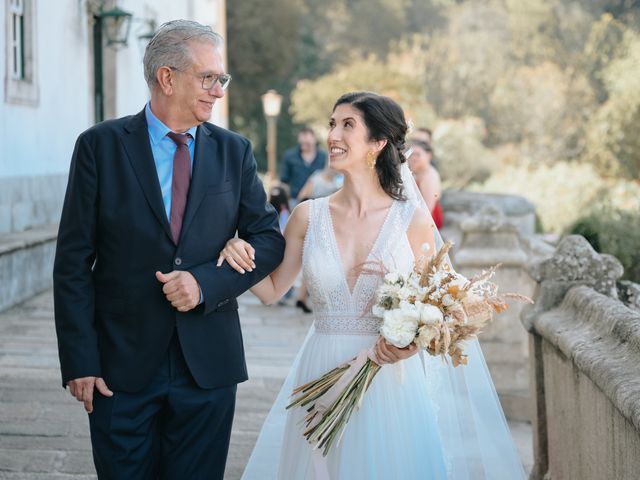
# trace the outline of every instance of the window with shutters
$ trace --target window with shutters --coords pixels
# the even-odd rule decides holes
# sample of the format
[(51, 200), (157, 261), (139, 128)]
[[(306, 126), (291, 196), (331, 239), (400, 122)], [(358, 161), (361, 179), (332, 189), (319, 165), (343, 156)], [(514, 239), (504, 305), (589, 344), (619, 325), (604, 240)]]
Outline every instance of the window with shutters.
[(5, 99), (6, 103), (12, 103), (36, 106), (38, 102), (38, 88), (36, 75), (35, 28), (35, 0), (8, 0), (5, 2), (6, 8), (6, 45), (7, 51), (5, 56), (6, 60)]

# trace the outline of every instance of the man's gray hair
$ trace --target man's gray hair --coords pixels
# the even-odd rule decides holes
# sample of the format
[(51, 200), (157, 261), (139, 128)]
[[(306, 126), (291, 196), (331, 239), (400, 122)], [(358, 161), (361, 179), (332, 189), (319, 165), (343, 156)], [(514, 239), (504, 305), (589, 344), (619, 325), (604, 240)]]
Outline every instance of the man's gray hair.
[(191, 41), (209, 42), (218, 47), (223, 44), (223, 38), (209, 27), (194, 21), (184, 20), (176, 20), (162, 24), (146, 48), (143, 62), (145, 79), (149, 87), (153, 88), (157, 83), (156, 73), (161, 66), (169, 66), (181, 70), (189, 69), (193, 60), (187, 44)]

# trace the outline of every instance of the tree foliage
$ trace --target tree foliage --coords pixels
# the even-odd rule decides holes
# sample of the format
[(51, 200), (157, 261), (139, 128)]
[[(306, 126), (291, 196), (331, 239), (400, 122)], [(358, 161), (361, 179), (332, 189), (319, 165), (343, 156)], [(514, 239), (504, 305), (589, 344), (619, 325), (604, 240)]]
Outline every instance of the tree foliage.
[(260, 95), (290, 74), (294, 64), (296, 52), (295, 47), (298, 33), (297, 28), (300, 11), (297, 0), (273, 0), (267, 4), (253, 0), (244, 0), (240, 2), (233, 2), (233, 7), (229, 8), (228, 29), (228, 44), (229, 70), (234, 77), (233, 86), (229, 93), (234, 115), (245, 116), (260, 104)]
[[(589, 163), (600, 177), (637, 178), (640, 170), (640, 39), (639, 26), (640, 0), (594, 0), (586, 3), (569, 0), (327, 0), (275, 0), (265, 20), (245, 19), (262, 11), (258, 0), (230, 3), (234, 21), (244, 22), (229, 38), (249, 37), (236, 45), (236, 61), (253, 65), (238, 65), (233, 78), (246, 77), (235, 85), (231, 105), (233, 124), (252, 131), (263, 123), (257, 96), (268, 88), (278, 88), (286, 97), (280, 132), (289, 129), (293, 135), (297, 124), (309, 123), (322, 130), (338, 95), (351, 90), (374, 90), (398, 99), (415, 125), (439, 128), (443, 174), (451, 184), (462, 184), (526, 162), (528, 173), (537, 168), (551, 169), (559, 161), (562, 165)], [(264, 28), (263, 22), (271, 22), (278, 15), (277, 28)], [(281, 38), (263, 49), (258, 44), (272, 41), (273, 34)], [(283, 8), (290, 9), (285, 21), (279, 20)]]
[(299, 82), (292, 96), (292, 113), (296, 122), (309, 124), (321, 130), (326, 126), (334, 103), (341, 94), (351, 91), (364, 90), (376, 92), (393, 97), (404, 107), (408, 117), (416, 124), (431, 123), (435, 118), (431, 107), (426, 101), (424, 75), (425, 67), (421, 44), (417, 43), (404, 42), (396, 46), (394, 50), (384, 61), (373, 55), (363, 58), (355, 58), (338, 67), (332, 72), (313, 80), (304, 80)]
[[(590, 45), (592, 56), (600, 68), (594, 76), (602, 89), (604, 101), (588, 124), (586, 135), (587, 141), (586, 158), (594, 163), (605, 176), (621, 176), (638, 179), (640, 170), (640, 103), (640, 33), (630, 30), (606, 15), (594, 27), (593, 43), (608, 46), (609, 57), (602, 57)], [(614, 44), (603, 40), (612, 36), (619, 40)]]

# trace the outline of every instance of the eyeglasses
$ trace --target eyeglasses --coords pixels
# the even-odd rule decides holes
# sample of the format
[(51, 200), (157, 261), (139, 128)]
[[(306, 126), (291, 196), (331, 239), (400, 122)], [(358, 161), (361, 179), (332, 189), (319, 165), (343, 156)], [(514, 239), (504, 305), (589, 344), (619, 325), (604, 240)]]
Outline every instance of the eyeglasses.
[(228, 74), (195, 74), (179, 69), (179, 68), (170, 66), (169, 68), (173, 70), (179, 71), (193, 76), (202, 80), (202, 88), (205, 90), (209, 90), (213, 88), (217, 81), (220, 85), (222, 90), (226, 90), (232, 80), (232, 76)]

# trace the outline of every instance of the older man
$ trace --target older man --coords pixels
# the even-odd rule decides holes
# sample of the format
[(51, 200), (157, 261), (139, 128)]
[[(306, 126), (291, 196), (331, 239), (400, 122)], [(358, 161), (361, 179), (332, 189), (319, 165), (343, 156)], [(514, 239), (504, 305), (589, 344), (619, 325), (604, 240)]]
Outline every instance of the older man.
[[(139, 114), (101, 123), (81, 134), (76, 142), (60, 226), (54, 269), (55, 316), (63, 383), (77, 400), (83, 402), (89, 416), (94, 459), (99, 478), (119, 479), (178, 478), (223, 479), (235, 402), (236, 385), (247, 378), (236, 297), (272, 271), (282, 260), (284, 245), (275, 211), (267, 202), (248, 140), (207, 122), (217, 99), (222, 98), (232, 77), (225, 73), (220, 48), (222, 38), (205, 25), (182, 20), (164, 24), (148, 45), (143, 62), (151, 99)], [(256, 248), (254, 269), (242, 276), (228, 266), (216, 267), (217, 254), (236, 232)]]

